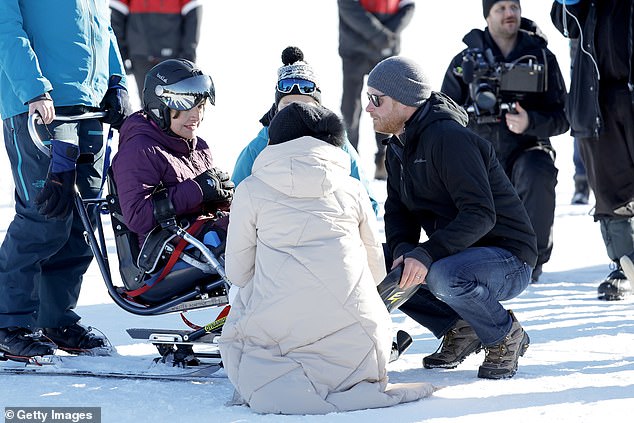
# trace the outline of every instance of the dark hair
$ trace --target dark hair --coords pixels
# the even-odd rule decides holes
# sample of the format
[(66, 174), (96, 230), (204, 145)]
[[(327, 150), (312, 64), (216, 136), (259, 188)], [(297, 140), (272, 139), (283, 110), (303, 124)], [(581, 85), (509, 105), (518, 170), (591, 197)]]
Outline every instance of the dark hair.
[(334, 113), (323, 106), (310, 104), (299, 102), (293, 102), (278, 112), (272, 120), (269, 127), (269, 144), (273, 145), (278, 144), (305, 136), (311, 136), (338, 147), (343, 146), (346, 140), (345, 135), (345, 129), (342, 120)]

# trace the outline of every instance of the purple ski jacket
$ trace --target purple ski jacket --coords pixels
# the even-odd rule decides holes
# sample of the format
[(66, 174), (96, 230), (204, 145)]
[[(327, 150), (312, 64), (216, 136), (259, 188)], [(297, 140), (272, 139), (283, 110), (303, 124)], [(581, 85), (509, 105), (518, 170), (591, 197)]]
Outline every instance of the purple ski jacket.
[(207, 143), (200, 138), (188, 140), (166, 134), (144, 116), (140, 111), (127, 118), (121, 129), (118, 151), (113, 160), (112, 167), (124, 220), (129, 229), (138, 234), (141, 245), (146, 236), (157, 223), (153, 215), (153, 207), (151, 196), (157, 186), (162, 183), (168, 190), (169, 197), (178, 216), (187, 215), (198, 215), (202, 213), (202, 190), (193, 178), (213, 166), (213, 159)]

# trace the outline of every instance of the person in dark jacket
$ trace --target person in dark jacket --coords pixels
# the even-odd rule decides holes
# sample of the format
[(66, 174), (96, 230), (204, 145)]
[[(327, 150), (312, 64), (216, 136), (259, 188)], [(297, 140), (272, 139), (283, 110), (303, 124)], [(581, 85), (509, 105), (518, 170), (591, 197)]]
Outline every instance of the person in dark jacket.
[[(72, 1), (3, 0), (0, 5), (0, 107), (5, 143), (15, 187), (15, 216), (9, 226), (0, 249), (0, 355), (30, 357), (50, 354), (57, 348), (75, 354), (102, 354), (111, 352), (103, 335), (79, 323), (81, 318), (75, 311), (84, 276), (93, 258), (90, 246), (85, 242), (84, 227), (74, 204), (75, 189), (85, 198), (100, 197), (105, 159), (104, 122), (117, 129), (129, 112), (125, 74), (114, 35), (109, 25), (107, 0)], [(41, 138), (50, 141), (51, 151), (50, 159), (37, 148), (27, 128), (29, 119), (38, 112), (44, 125), (36, 125)], [(59, 116), (74, 116), (100, 110), (107, 112), (102, 121), (93, 118), (74, 121), (54, 120)], [(89, 207), (88, 212), (92, 225), (97, 221), (97, 209)]]
[[(353, 147), (358, 150), (359, 136), (359, 125), (362, 112), (361, 94), (364, 84), (364, 78), (375, 65), (383, 59), (400, 53), (401, 34), (411, 21), (415, 8), (414, 0), (338, 0), (339, 20), (339, 54), (342, 60), (343, 86), (341, 110), (347, 130), (348, 138)], [(377, 152), (375, 156), (375, 179), (385, 180), (386, 176), (385, 165), (385, 147), (382, 143), (385, 135), (376, 133)]]
[[(383, 60), (370, 72), (367, 85), (369, 101), (366, 111), (370, 114), (377, 132), (392, 135), (387, 144), (387, 195), (384, 220), (387, 245), (393, 260), (392, 268), (403, 264), (400, 286), (405, 289), (417, 284), (422, 286), (399, 309), (444, 340), (439, 351), (423, 359), (425, 368), (453, 368), (473, 352), (485, 347), (486, 357), (478, 372), (478, 377), (494, 379), (512, 377), (516, 372), (518, 359), (529, 346), (529, 338), (511, 311), (504, 310), (500, 302), (517, 296), (528, 286), (532, 269), (537, 259), (535, 235), (526, 212), (517, 193), (497, 159), (492, 144), (466, 128), (468, 119), (464, 110), (443, 93), (432, 92), (427, 78), (417, 64), (409, 59), (397, 56)], [(429, 239), (420, 243), (422, 227)]]
[(161, 61), (172, 58), (183, 58), (192, 62), (196, 62), (196, 52), (200, 37), (200, 32), (202, 17), (202, 0), (110, 0), (111, 16), (112, 27), (116, 35), (121, 53), (127, 70), (133, 74), (137, 83), (140, 98), (144, 97), (142, 91), (145, 77), (148, 71)]
[(143, 100), (143, 109), (129, 117), (121, 128), (119, 149), (113, 160), (112, 168), (124, 220), (129, 229), (137, 234), (141, 245), (147, 234), (158, 224), (154, 215), (154, 197), (160, 189), (166, 189), (168, 198), (177, 216), (196, 217), (208, 212), (212, 213), (230, 203), (233, 195), (233, 184), (226, 173), (214, 168), (212, 156), (207, 143), (196, 135), (207, 103), (215, 105), (215, 91), (211, 77), (202, 73), (193, 63), (184, 59), (169, 59), (151, 68), (145, 80), (145, 94)]
[(551, 13), (552, 22), (564, 36), (579, 40), (580, 45), (574, 58), (567, 109), (572, 135), (578, 139), (582, 157), (586, 167), (588, 180), (595, 196), (594, 220), (600, 222), (601, 231), (608, 255), (615, 265), (614, 269), (598, 287), (599, 299), (612, 300), (623, 299), (631, 294), (634, 273), (634, 187), (634, 0), (606, 0), (602, 1), (572, 0), (558, 0), (553, 2)]
[[(566, 132), (569, 126), (565, 114), (566, 87), (555, 56), (547, 48), (547, 41), (535, 24), (531, 21), (521, 17), (520, 1), (483, 0), (483, 13), (487, 23), (486, 30), (472, 29), (462, 40), (468, 47), (454, 57), (446, 72), (441, 91), (471, 112), (469, 127), (478, 134), (492, 143), (499, 161), (520, 196), (527, 211), (537, 237), (538, 259), (532, 277), (533, 282), (537, 281), (542, 271), (542, 265), (550, 259), (553, 246), (553, 230), (556, 196), (555, 190), (558, 172), (554, 162), (556, 154), (548, 138)], [(484, 52), (491, 51), (494, 63), (513, 63), (526, 65), (528, 60), (532, 60), (533, 65), (543, 65), (545, 83), (543, 92), (523, 92), (522, 81), (510, 80), (508, 90), (498, 94), (498, 99), (504, 103), (514, 105), (515, 112), (493, 110), (490, 114), (482, 110), (476, 112), (475, 95), (470, 95), (470, 86), (463, 77), (477, 86), (486, 79), (472, 76), (463, 71), (463, 57), (474, 49)], [(517, 86), (517, 92), (512, 91)]]

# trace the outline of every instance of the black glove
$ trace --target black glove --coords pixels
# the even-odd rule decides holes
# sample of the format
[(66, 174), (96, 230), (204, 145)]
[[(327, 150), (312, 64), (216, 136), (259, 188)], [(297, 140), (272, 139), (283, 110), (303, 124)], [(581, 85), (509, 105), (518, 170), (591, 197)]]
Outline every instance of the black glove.
[(36, 197), (35, 204), (41, 214), (49, 218), (64, 218), (68, 216), (72, 210), (74, 203), (74, 197), (76, 177), (76, 162), (79, 155), (79, 147), (69, 142), (54, 139), (50, 141), (51, 143), (51, 161), (48, 174), (41, 192)]
[(100, 104), (101, 109), (106, 112), (106, 116), (101, 120), (105, 123), (110, 124), (113, 128), (118, 130), (127, 116), (131, 115), (131, 107), (129, 103), (129, 98), (127, 90), (124, 86), (120, 84), (122, 78), (118, 76), (110, 76), (109, 87)]
[(207, 170), (193, 179), (201, 188), (203, 195), (203, 203), (213, 202), (211, 203), (231, 202), (235, 187), (234, 183), (230, 179), (229, 174), (216, 168), (212, 168)]

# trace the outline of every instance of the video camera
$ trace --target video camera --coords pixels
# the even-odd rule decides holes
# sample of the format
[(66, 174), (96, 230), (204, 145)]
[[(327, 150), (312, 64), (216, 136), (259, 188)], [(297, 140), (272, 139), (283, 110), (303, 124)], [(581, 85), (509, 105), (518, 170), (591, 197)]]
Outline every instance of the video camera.
[(465, 83), (469, 85), (469, 94), (472, 104), (467, 108), (467, 112), (474, 117), (477, 124), (499, 122), (504, 111), (514, 112), (514, 103), (524, 98), (527, 93), (535, 93), (544, 92), (546, 88), (545, 77), (545, 66), (537, 62), (536, 56), (529, 55), (523, 56), (511, 63), (496, 62), (490, 49), (483, 51), (477, 47), (466, 51), (462, 59), (462, 70), (461, 75)]

